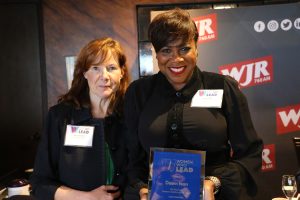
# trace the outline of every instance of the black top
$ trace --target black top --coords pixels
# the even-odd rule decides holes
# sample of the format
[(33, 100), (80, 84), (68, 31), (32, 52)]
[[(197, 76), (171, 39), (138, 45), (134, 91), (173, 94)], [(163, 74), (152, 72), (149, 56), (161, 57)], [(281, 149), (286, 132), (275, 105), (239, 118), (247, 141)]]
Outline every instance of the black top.
[[(125, 119), (128, 130), (129, 166), (129, 170), (128, 174), (130, 183), (137, 186), (143, 186), (142, 182), (147, 183), (148, 173), (148, 160), (150, 147), (164, 147), (199, 150), (203, 150), (207, 152), (206, 161), (206, 175), (212, 175), (220, 178), (222, 184), (222, 188), (218, 198), (225, 199), (247, 199), (241, 197), (242, 183), (246, 183), (245, 187), (252, 196), (256, 191), (256, 177), (261, 165), (261, 155), (263, 144), (257, 135), (252, 123), (246, 99), (239, 89), (236, 81), (230, 77), (208, 72), (201, 72), (196, 66), (191, 79), (183, 89), (176, 92), (161, 72), (155, 75), (138, 80), (132, 83), (127, 91), (125, 101)], [(207, 108), (191, 107), (191, 100), (194, 95), (199, 89), (224, 89), (222, 108)]]
[[(125, 146), (123, 135), (124, 128), (123, 123), (120, 117), (114, 115), (107, 117), (103, 120), (97, 119), (93, 119), (89, 109), (77, 109), (73, 106), (64, 104), (59, 104), (49, 109), (44, 133), (42, 137), (36, 157), (33, 175), (30, 180), (32, 186), (33, 194), (37, 199), (46, 200), (53, 200), (56, 189), (62, 185), (75, 189), (83, 191), (89, 191), (106, 184), (105, 172), (106, 168), (104, 156), (104, 131), (105, 133), (105, 139), (109, 146), (111, 155), (115, 169), (114, 173), (113, 184), (119, 186), (123, 189), (126, 182), (125, 173), (127, 162), (127, 152)], [(92, 147), (84, 147), (64, 146), (64, 141), (66, 130), (66, 126), (70, 124), (73, 125), (86, 125), (95, 127), (93, 138), (93, 143)]]

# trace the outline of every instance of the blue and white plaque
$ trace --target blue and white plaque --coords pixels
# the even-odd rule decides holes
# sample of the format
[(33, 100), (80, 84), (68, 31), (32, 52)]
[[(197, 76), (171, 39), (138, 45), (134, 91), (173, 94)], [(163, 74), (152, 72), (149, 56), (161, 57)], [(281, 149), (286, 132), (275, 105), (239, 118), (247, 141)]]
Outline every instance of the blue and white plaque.
[(205, 152), (201, 151), (188, 150), (180, 149), (156, 148), (151, 148), (150, 165), (149, 188), (149, 200), (167, 200), (172, 199), (195, 200), (202, 200), (203, 179), (204, 175), (205, 156)]

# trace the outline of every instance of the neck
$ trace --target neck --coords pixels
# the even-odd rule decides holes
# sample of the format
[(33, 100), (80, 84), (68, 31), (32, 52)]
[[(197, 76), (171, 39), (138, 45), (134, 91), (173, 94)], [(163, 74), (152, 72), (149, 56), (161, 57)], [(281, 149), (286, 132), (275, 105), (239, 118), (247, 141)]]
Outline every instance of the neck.
[(107, 114), (107, 110), (110, 103), (110, 98), (101, 98), (90, 95), (91, 103), (91, 112), (93, 117), (96, 118), (104, 118)]
[(172, 84), (173, 88), (177, 91), (181, 90), (186, 84), (186, 83), (182, 84)]

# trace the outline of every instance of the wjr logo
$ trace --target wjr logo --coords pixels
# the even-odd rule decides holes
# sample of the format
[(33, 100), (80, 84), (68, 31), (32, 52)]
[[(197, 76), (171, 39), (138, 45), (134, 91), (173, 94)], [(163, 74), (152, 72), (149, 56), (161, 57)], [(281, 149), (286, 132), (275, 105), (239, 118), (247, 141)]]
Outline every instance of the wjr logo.
[(263, 150), (262, 153), (262, 171), (267, 171), (274, 170), (276, 168), (275, 151), (275, 145), (273, 144), (269, 144), (271, 145), (265, 145)]
[(198, 42), (199, 43), (207, 42), (208, 41), (217, 39), (217, 15), (215, 14), (211, 14), (209, 15), (197, 17), (193, 19), (197, 27), (199, 35)]
[(265, 56), (267, 57), (258, 58), (237, 63), (221, 66), (219, 68), (219, 72), (224, 75), (228, 75), (232, 77), (239, 82), (239, 84), (241, 88), (246, 87), (248, 87), (273, 81), (273, 67), (272, 56)]
[(277, 133), (280, 134), (288, 133), (289, 132), (300, 131), (300, 104), (297, 105), (289, 106), (281, 108), (277, 108), (276, 111)]

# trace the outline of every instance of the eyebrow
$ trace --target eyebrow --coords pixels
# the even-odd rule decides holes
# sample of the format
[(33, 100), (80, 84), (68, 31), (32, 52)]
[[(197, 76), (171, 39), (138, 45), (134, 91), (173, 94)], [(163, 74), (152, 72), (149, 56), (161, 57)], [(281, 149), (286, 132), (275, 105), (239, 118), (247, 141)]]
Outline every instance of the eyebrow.
[(116, 66), (117, 64), (117, 66), (120, 64), (116, 63), (109, 63), (104, 65), (103, 62), (102, 63), (92, 64), (91, 66), (97, 67), (104, 66), (102, 67), (111, 66)]
[(190, 44), (186, 43), (181, 43), (183, 44), (175, 45), (167, 45), (163, 47), (174, 47), (179, 48), (185, 46), (190, 46)]
[(104, 66), (107, 66), (105, 67), (114, 66), (118, 66), (118, 64), (116, 63), (110, 63)]

